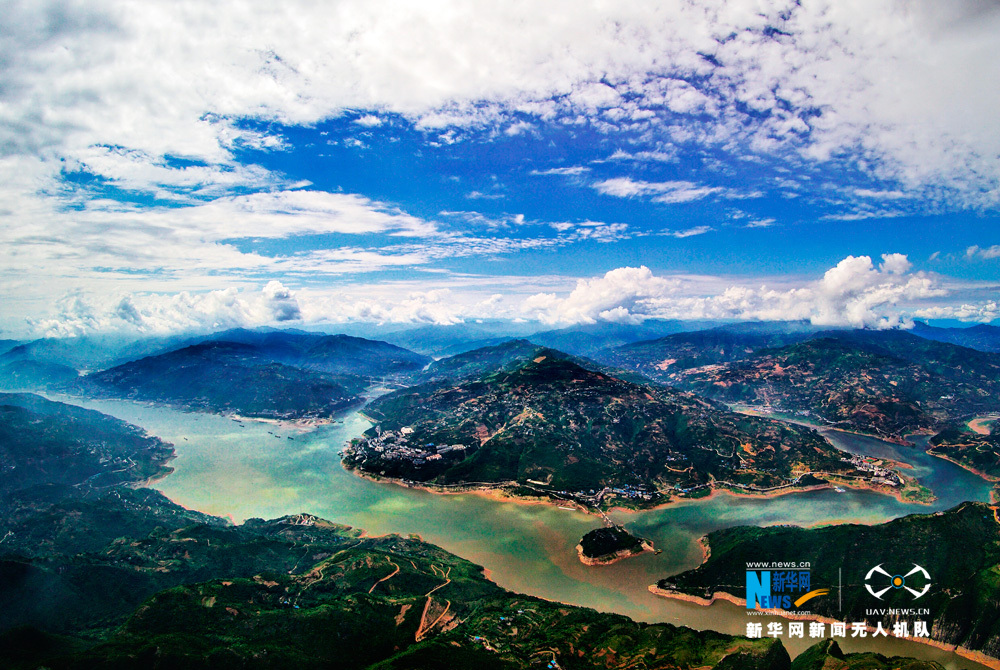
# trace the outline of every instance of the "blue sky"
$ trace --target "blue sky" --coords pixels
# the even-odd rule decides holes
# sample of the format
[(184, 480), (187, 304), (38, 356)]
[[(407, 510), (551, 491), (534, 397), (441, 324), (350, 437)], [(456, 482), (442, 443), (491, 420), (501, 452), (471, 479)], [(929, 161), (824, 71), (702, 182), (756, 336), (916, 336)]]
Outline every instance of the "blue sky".
[(988, 322), (1000, 318), (1000, 129), (996, 126), (1000, 10), (991, 2), (857, 2), (797, 2), (599, 3), (376, 3), (207, 6), (202, 3), (9, 3), (0, 77), (0, 327), (5, 335), (70, 335), (107, 331), (154, 333), (264, 324), (413, 323), (505, 318), (558, 325), (653, 318), (808, 319), (817, 324), (890, 327), (918, 318)]

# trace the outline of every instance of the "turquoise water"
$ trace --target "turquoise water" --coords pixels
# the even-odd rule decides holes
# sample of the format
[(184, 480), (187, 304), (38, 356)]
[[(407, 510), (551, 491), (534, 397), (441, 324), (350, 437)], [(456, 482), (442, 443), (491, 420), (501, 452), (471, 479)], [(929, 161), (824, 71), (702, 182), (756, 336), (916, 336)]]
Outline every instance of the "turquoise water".
[[(170, 498), (187, 507), (241, 521), (252, 516), (269, 518), (304, 511), (375, 533), (412, 533), (488, 568), (493, 579), (506, 588), (544, 598), (624, 614), (639, 620), (667, 622), (743, 635), (748, 617), (743, 609), (721, 601), (709, 607), (651, 596), (646, 587), (663, 577), (696, 566), (702, 559), (696, 539), (713, 530), (734, 525), (789, 523), (811, 525), (848, 521), (874, 524), (910, 513), (947, 509), (966, 499), (988, 500), (990, 484), (955, 465), (914, 448), (898, 447), (875, 439), (831, 431), (826, 434), (843, 450), (894, 458), (913, 465), (909, 473), (934, 490), (940, 500), (931, 506), (906, 504), (873, 491), (813, 491), (767, 499), (736, 498), (727, 494), (636, 513), (616, 512), (611, 516), (633, 531), (654, 541), (661, 554), (647, 554), (609, 566), (589, 567), (579, 562), (574, 548), (583, 534), (601, 524), (598, 518), (548, 505), (515, 504), (473, 494), (440, 495), (362, 479), (342, 469), (338, 453), (346, 442), (371, 425), (354, 412), (339, 422), (306, 432), (292, 428), (126, 402), (54, 398), (90, 407), (139, 425), (176, 446), (175, 472), (154, 485)], [(904, 641), (879, 639), (876, 643), (844, 640), (845, 651), (869, 650), (936, 660), (950, 668), (982, 668), (943, 650)], [(793, 655), (810, 643), (782, 639)]]

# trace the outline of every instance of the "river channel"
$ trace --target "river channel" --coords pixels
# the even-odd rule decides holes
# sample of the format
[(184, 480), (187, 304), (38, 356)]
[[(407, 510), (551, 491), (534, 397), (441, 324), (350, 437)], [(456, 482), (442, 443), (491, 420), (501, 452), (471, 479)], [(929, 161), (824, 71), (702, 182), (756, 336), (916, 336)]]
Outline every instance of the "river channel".
[[(375, 533), (414, 534), (488, 568), (491, 578), (506, 588), (552, 600), (623, 614), (638, 620), (665, 622), (744, 635), (748, 618), (743, 609), (722, 601), (709, 607), (652, 596), (646, 587), (663, 577), (697, 566), (702, 559), (697, 539), (710, 531), (735, 525), (878, 523), (911, 513), (948, 509), (965, 500), (988, 501), (991, 484), (951, 463), (928, 455), (918, 448), (902, 447), (871, 438), (826, 429), (825, 435), (844, 451), (893, 458), (913, 466), (907, 472), (934, 491), (939, 499), (931, 505), (905, 504), (877, 492), (820, 490), (762, 499), (717, 495), (705, 500), (688, 501), (642, 512), (615, 512), (611, 516), (637, 534), (652, 539), (661, 554), (647, 554), (609, 566), (588, 567), (579, 562), (574, 548), (582, 535), (601, 524), (597, 517), (551, 505), (506, 502), (475, 494), (443, 495), (365, 480), (342, 469), (338, 453), (348, 440), (361, 434), (370, 424), (354, 411), (337, 423), (305, 430), (123, 401), (51, 397), (100, 411), (144, 427), (149, 433), (175, 445), (174, 473), (153, 485), (180, 505), (239, 521), (252, 517), (270, 518), (303, 511)], [(869, 651), (935, 660), (952, 669), (984, 667), (942, 649), (903, 640), (837, 640), (846, 651)], [(810, 645), (810, 640), (792, 640), (781, 638), (793, 656)]]

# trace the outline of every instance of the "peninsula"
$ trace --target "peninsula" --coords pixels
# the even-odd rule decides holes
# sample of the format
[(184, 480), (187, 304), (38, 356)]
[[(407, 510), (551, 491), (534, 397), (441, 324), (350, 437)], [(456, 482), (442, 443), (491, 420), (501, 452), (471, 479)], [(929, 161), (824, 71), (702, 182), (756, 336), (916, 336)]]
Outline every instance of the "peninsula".
[[(397, 391), (376, 399), (363, 410), (376, 425), (344, 451), (344, 464), (362, 474), (440, 490), (500, 489), (517, 496), (550, 498), (598, 508), (614, 505), (650, 506), (676, 498), (705, 496), (718, 489), (749, 495), (775, 495), (805, 488), (831, 485), (828, 480), (897, 493), (907, 484), (898, 472), (857, 461), (839, 451), (812, 428), (733, 412), (689, 392), (620, 379), (603, 371), (587, 368), (579, 360), (552, 349), (536, 347), (480, 374), (457, 380), (443, 379)], [(494, 348), (479, 350), (484, 361), (502, 358)], [(472, 355), (466, 354), (465, 370)]]

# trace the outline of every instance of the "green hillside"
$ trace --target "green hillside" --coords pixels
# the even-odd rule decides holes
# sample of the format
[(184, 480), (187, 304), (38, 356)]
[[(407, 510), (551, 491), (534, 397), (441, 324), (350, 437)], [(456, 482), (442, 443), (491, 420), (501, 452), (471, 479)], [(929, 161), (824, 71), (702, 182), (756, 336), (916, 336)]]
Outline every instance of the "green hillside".
[(446, 485), (474, 482), (513, 483), (550, 491), (577, 492), (617, 489), (620, 497), (651, 500), (660, 494), (691, 494), (717, 486), (751, 491), (789, 485), (805, 472), (857, 474), (853, 466), (841, 460), (842, 454), (811, 429), (729, 412), (692, 394), (667, 388), (630, 382), (584, 367), (558, 351), (531, 348), (529, 356), (503, 360), (501, 368), (456, 382), (445, 380), (413, 387), (375, 399), (364, 411), (378, 424), (347, 452), (345, 462), (367, 473)]
[(676, 385), (721, 401), (766, 406), (775, 411), (797, 412), (838, 427), (899, 439), (910, 431), (938, 429), (956, 418), (1000, 410), (1000, 355), (976, 351), (955, 345), (931, 341), (902, 332), (845, 331), (774, 349), (763, 349), (740, 361), (689, 370), (673, 378)]
[(339, 375), (293, 367), (262, 357), (253, 345), (224, 342), (209, 342), (138, 360), (86, 376), (73, 388), (91, 395), (158, 402), (192, 410), (235, 414), (252, 417), (292, 419), (332, 416), (362, 402), (357, 395), (366, 385), (365, 380), (355, 375)]
[[(746, 639), (661, 624), (639, 624), (626, 618), (513, 594), (486, 580), (481, 567), (419, 540), (395, 535), (364, 537), (357, 531), (304, 514), (228, 527), (219, 520), (196, 523), (164, 513), (159, 526), (147, 531), (139, 521), (118, 526), (120, 535), (92, 552), (51, 544), (48, 550), (0, 556), (0, 668), (151, 668), (416, 668), (449, 667), (504, 668), (545, 667), (554, 659), (566, 668), (627, 668), (640, 661), (671, 668), (750, 668), (788, 670), (789, 658), (779, 641)], [(107, 496), (68, 515), (65, 508), (38, 512), (36, 538), (52, 530), (48, 517), (61, 512), (63, 536), (71, 526), (77, 535), (102, 534), (112, 512), (128, 520), (139, 513)], [(167, 500), (148, 499), (147, 506), (171, 506)]]
[(969, 469), (994, 479), (1000, 479), (1000, 434), (996, 434), (996, 429), (989, 434), (980, 434), (954, 426), (950, 426), (930, 439), (929, 453), (950, 459)]
[(172, 446), (148, 435), (141, 429), (98, 412), (47, 400), (37, 395), (0, 393), (0, 497), (41, 484), (57, 484), (67, 486), (91, 485), (96, 486), (141, 481), (170, 472), (166, 464), (174, 453)]

